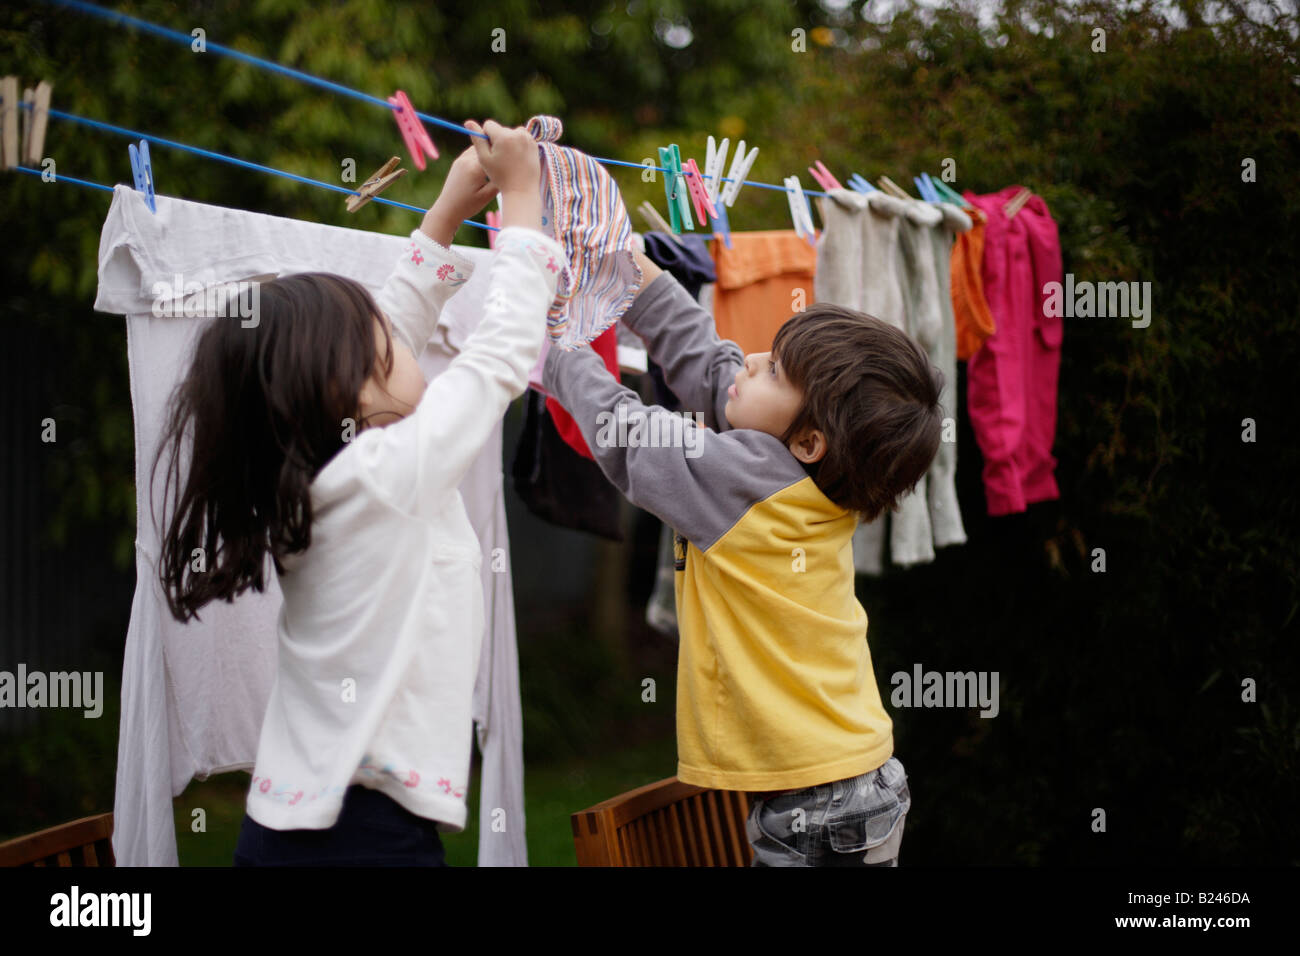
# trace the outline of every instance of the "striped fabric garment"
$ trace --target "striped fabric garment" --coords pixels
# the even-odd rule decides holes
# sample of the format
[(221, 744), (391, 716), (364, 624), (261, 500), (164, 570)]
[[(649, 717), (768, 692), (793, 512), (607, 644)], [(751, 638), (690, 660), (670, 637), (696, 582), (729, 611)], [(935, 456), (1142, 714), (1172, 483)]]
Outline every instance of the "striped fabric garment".
[(527, 130), (540, 144), (542, 164), (542, 195), (545, 231), (564, 247), (571, 268), (560, 276), (556, 298), (548, 314), (548, 329), (552, 345), (571, 351), (592, 341), (616, 322), (631, 304), (641, 281), (641, 270), (633, 258), (631, 221), (618, 189), (604, 168), (589, 156), (571, 148), (555, 145), (564, 128), (557, 117), (538, 115), (528, 121)]

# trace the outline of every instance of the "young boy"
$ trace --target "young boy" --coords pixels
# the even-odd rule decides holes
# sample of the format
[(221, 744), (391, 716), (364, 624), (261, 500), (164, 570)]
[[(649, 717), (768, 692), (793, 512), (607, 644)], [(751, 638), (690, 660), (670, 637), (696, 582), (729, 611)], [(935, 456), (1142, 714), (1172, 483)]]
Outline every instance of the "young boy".
[(769, 352), (744, 356), (734, 342), (718, 339), (712, 317), (670, 276), (641, 254), (642, 286), (622, 321), (643, 340), (685, 409), (699, 411), (706, 430), (657, 406), (648, 407), (612, 377), (592, 349), (549, 350), (542, 384), (572, 414), (603, 472), (634, 503), (674, 528), (676, 597), (680, 638), (677, 691), (678, 779), (698, 786), (752, 792), (756, 799), (746, 827), (756, 865), (896, 865), (910, 795), (902, 765), (893, 755), (892, 722), (883, 708), (866, 640), (867, 617), (855, 594), (851, 540), (859, 513), (869, 521), (887, 509), (927, 471), (938, 449), (943, 412), (939, 403), (941, 379), (915, 341), (885, 323), (853, 310), (817, 304), (783, 324)]

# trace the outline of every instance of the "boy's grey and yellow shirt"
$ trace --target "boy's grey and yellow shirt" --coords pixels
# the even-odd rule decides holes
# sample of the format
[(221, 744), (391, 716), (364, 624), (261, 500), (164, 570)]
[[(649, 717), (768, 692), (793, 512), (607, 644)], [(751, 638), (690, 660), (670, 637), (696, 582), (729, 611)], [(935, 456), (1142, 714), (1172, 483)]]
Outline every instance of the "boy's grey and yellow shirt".
[(549, 351), (542, 384), (572, 414), (602, 471), (634, 504), (656, 515), (677, 532), (676, 599), (681, 638), (677, 687), (678, 779), (698, 786), (754, 791), (803, 787), (873, 771), (892, 755), (892, 723), (882, 705), (866, 640), (867, 617), (855, 594), (851, 541), (857, 518), (827, 498), (780, 439), (758, 430), (732, 428), (724, 415), (728, 389), (744, 359), (736, 343), (718, 339), (712, 317), (666, 272), (644, 289), (622, 320), (642, 339), (684, 408), (698, 412), (704, 428), (659, 406), (644, 406), (638, 395), (613, 378), (591, 348)]

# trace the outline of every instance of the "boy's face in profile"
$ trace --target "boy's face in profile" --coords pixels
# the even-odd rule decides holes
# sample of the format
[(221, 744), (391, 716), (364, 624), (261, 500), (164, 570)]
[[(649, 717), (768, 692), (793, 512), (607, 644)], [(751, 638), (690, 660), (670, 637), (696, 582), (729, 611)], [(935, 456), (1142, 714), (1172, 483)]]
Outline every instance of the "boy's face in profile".
[(780, 438), (793, 422), (803, 398), (802, 393), (785, 375), (780, 363), (770, 352), (748, 354), (745, 358), (744, 366), (737, 374), (734, 382), (728, 389), (729, 399), (723, 412), (733, 428), (744, 428), (760, 430)]

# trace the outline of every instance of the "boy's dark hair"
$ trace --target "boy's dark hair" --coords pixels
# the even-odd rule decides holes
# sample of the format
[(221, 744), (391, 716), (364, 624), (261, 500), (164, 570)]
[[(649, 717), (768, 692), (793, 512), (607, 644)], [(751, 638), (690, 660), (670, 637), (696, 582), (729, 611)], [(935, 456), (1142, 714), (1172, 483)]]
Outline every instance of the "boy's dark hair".
[[(170, 518), (161, 537), (159, 575), (171, 615), (182, 623), (215, 598), (230, 601), (250, 587), (264, 593), (265, 554), (269, 550), (278, 574), (283, 556), (305, 550), (311, 542), (310, 482), (344, 445), (345, 419), (357, 417), (360, 389), (378, 362), (374, 321), (382, 315), (368, 291), (356, 281), (325, 273), (305, 273), (260, 284), (254, 323), (246, 327), (238, 317), (216, 317), (198, 338), (189, 371), (173, 392), (171, 411), (150, 476), (166, 449), (171, 452), (163, 503), (177, 480)], [(193, 437), (184, 491), (178, 490), (183, 435)], [(387, 325), (380, 320), (386, 338), (387, 372), (392, 369), (393, 353)], [(197, 572), (191, 565), (194, 549), (201, 549), (206, 568)]]
[(858, 311), (829, 304), (816, 304), (785, 322), (774, 337), (772, 351), (791, 383), (803, 390), (803, 403), (782, 440), (786, 444), (806, 425), (822, 430), (827, 443), (826, 455), (817, 462), (804, 466), (822, 491), (830, 500), (870, 521), (895, 505), (926, 474), (939, 448), (944, 412), (939, 402), (944, 378), (914, 339), (881, 320)]

